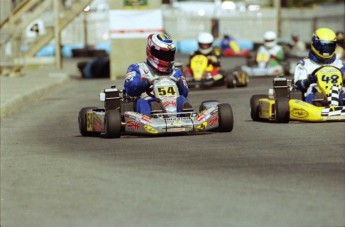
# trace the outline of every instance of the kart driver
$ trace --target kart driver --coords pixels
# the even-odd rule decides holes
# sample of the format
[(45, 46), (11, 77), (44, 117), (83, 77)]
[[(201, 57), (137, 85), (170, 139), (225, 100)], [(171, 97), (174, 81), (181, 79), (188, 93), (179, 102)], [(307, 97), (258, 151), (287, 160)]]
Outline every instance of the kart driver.
[[(259, 62), (262, 60), (258, 59), (262, 56), (268, 55), (269, 56), (269, 60), (266, 64), (267, 68), (280, 66), (281, 61), (284, 59), (284, 52), (282, 46), (278, 45), (276, 39), (277, 37), (275, 32), (271, 31), (267, 31), (264, 35), (264, 44), (259, 47), (257, 53), (256, 57), (256, 61)], [(281, 73), (283, 72), (278, 72)]]
[(167, 34), (150, 34), (147, 39), (146, 54), (147, 55), (146, 62), (142, 62), (131, 64), (128, 68), (124, 85), (125, 90), (128, 95), (134, 97), (143, 96), (136, 100), (136, 111), (146, 115), (150, 115), (151, 109), (158, 110), (162, 110), (161, 105), (154, 99), (142, 94), (148, 90), (155, 79), (160, 76), (168, 76), (176, 82), (180, 95), (177, 101), (177, 112), (190, 111), (192, 108), (187, 99), (189, 91), (185, 78), (181, 70), (174, 66), (175, 52), (176, 48), (172, 39)]
[(199, 34), (198, 39), (198, 50), (193, 52), (190, 56), (189, 59), (189, 63), (187, 67), (184, 72), (186, 76), (188, 74), (192, 75), (192, 70), (190, 67), (191, 61), (194, 56), (199, 55), (203, 55), (207, 57), (208, 58), (208, 62), (213, 66), (213, 70), (210, 73), (212, 77), (216, 80), (223, 78), (223, 76), (219, 72), (221, 66), (220, 61), (220, 55), (219, 51), (215, 50), (213, 45), (214, 41), (214, 38), (212, 34), (205, 32), (203, 32)]
[[(318, 68), (325, 65), (332, 66), (339, 68), (341, 70), (344, 80), (345, 70), (345, 66), (342, 61), (336, 58), (335, 50), (336, 48), (336, 37), (335, 33), (331, 29), (325, 28), (318, 28), (312, 36), (311, 44), (311, 48), (309, 52), (309, 56), (303, 59), (297, 64), (294, 75), (294, 80), (296, 85), (298, 89), (305, 93), (305, 102), (312, 103), (316, 91), (315, 84), (316, 80), (316, 76), (311, 73)], [(339, 101), (342, 106), (342, 100), (340, 97)], [(343, 90), (340, 95), (341, 98), (344, 92)]]

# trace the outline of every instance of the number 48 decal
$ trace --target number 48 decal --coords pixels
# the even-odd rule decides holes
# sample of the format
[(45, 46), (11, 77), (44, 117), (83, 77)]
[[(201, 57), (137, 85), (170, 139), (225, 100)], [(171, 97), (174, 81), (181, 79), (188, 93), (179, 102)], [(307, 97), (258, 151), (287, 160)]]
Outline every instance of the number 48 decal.
[(337, 75), (322, 75), (321, 80), (325, 82), (325, 83), (329, 83), (330, 79), (331, 81), (331, 83), (334, 84), (338, 82), (338, 80), (339, 76)]

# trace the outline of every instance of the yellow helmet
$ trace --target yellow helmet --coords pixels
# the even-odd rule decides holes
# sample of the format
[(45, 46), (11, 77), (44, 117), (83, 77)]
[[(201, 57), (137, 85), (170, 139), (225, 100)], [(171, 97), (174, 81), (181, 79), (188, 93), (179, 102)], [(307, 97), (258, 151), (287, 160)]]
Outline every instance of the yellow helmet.
[(336, 45), (336, 37), (335, 33), (331, 29), (325, 28), (318, 28), (314, 33), (312, 37), (311, 48), (312, 52), (318, 57), (322, 59), (327, 60), (333, 57), (335, 53)]

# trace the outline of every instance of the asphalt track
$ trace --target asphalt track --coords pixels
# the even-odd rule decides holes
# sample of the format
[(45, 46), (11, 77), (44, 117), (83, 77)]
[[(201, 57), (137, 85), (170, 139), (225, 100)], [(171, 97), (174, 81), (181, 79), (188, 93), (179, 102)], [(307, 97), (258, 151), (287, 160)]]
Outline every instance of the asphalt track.
[(214, 99), (231, 104), (234, 114), (235, 129), (230, 133), (205, 133), (200, 135), (152, 137), (123, 136), (119, 139), (110, 139), (83, 137), (79, 134), (77, 116), (80, 108), (87, 106), (102, 106), (97, 95), (104, 88), (114, 84), (122, 84), (122, 81), (96, 80), (74, 80), (36, 102), (27, 105), (14, 115), (1, 120), (1, 226), (43, 226), (187, 226), (345, 226), (345, 144), (344, 140), (345, 123), (307, 123), (293, 122), (283, 124), (252, 122), (249, 112), (249, 100), (252, 94), (265, 93), (272, 83), (271, 78), (251, 79), (249, 87), (231, 89), (191, 90), (189, 101), (196, 107), (204, 100)]

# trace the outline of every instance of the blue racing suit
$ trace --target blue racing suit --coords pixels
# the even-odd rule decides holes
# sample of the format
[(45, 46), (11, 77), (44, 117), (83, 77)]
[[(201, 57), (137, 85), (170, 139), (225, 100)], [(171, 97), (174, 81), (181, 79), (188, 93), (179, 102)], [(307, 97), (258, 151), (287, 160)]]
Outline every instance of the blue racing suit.
[[(305, 99), (307, 103), (312, 103), (316, 91), (315, 84), (311, 82), (310, 78), (313, 77), (312, 72), (316, 69), (322, 66), (332, 66), (336, 67), (340, 69), (344, 80), (345, 70), (345, 66), (343, 62), (338, 59), (337, 60), (335, 54), (329, 61), (322, 60), (315, 56), (311, 50), (309, 53), (309, 57), (303, 59), (297, 64), (294, 75), (294, 80), (297, 88), (302, 91), (305, 95)], [(342, 105), (342, 98), (344, 93), (344, 89), (340, 93), (340, 99), (339, 97), (340, 105)]]
[[(150, 88), (151, 82), (160, 75), (169, 76), (175, 81), (179, 90), (180, 97), (177, 100), (177, 111), (182, 113), (182, 107), (184, 103), (188, 101), (187, 98), (189, 91), (185, 78), (181, 70), (174, 66), (170, 74), (163, 74), (158, 72), (145, 62), (139, 62), (141, 63), (131, 64), (128, 68), (124, 85), (125, 90), (128, 95), (134, 97), (139, 97)], [(146, 115), (150, 115), (151, 109), (150, 102), (154, 101), (154, 98), (144, 98), (142, 97), (137, 99), (136, 104), (136, 111)]]

